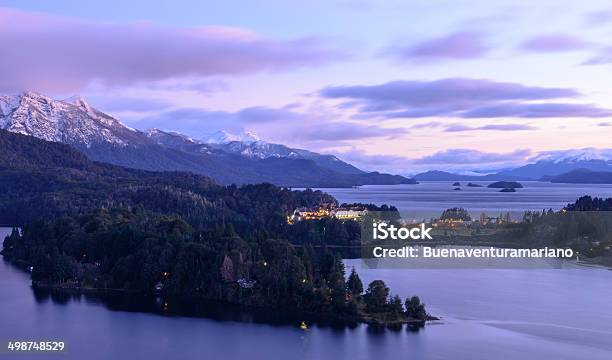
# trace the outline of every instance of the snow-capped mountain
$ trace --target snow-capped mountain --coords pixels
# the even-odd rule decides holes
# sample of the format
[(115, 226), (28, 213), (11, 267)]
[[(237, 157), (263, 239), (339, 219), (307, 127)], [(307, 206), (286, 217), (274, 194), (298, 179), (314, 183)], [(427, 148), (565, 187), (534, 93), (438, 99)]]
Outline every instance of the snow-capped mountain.
[(585, 149), (577, 149), (557, 151), (542, 152), (532, 159), (532, 163), (526, 165), (515, 169), (501, 172), (499, 174), (538, 180), (543, 178), (545, 179), (580, 169), (586, 169), (591, 171), (606, 172), (612, 171), (612, 149), (583, 148)]
[(46, 96), (31, 92), (24, 92), (18, 95), (8, 96), (0, 96), (0, 128), (13, 132), (36, 137), (49, 141), (61, 142), (82, 147), (89, 147), (98, 143), (104, 143), (119, 146), (127, 146), (131, 143), (138, 142), (142, 139), (139, 132), (124, 125), (117, 120), (89, 106), (86, 101), (79, 97), (74, 97), (64, 100), (54, 100)]
[(573, 162), (597, 160), (606, 161), (612, 161), (612, 149), (584, 148), (582, 149), (576, 149), (542, 152), (530, 160), (535, 161), (548, 161), (556, 163), (560, 163), (564, 162), (569, 163)]
[(255, 158), (262, 159), (274, 157), (305, 158), (300, 154), (306, 150), (292, 149), (283, 145), (269, 143), (262, 140), (255, 134), (251, 132), (246, 132), (234, 134), (222, 130), (209, 135), (204, 136), (201, 141), (202, 142), (226, 151), (244, 156), (250, 158)]
[(233, 134), (223, 130), (221, 130), (214, 133), (207, 135), (202, 138), (202, 142), (212, 144), (224, 144), (232, 142), (252, 143), (261, 141), (261, 139), (255, 134), (251, 132), (246, 132), (237, 134)]
[(341, 187), (368, 184), (388, 184), (411, 183), (415, 181), (399, 176), (376, 173), (366, 173), (330, 155), (323, 155), (303, 150), (289, 148), (283, 145), (266, 143), (252, 134), (235, 135), (221, 132), (202, 140), (197, 140), (176, 132), (153, 129), (144, 132), (129, 128), (116, 119), (92, 107), (83, 99), (77, 96), (64, 100), (57, 100), (32, 92), (24, 92), (18, 95), (0, 96), (0, 129), (49, 141), (66, 143), (80, 150), (92, 160), (138, 169), (158, 171), (183, 171), (206, 175), (223, 184), (238, 184), (267, 182), (289, 187)]
[(250, 159), (259, 160), (274, 158), (282, 158), (311, 160), (322, 167), (346, 174), (364, 174), (362, 170), (342, 161), (333, 155), (321, 154), (302, 149), (295, 149), (279, 144), (270, 143), (262, 140), (255, 134), (249, 132), (245, 133), (233, 134), (226, 131), (220, 131), (206, 136), (201, 140), (191, 138), (176, 132), (151, 129), (146, 132), (147, 137), (164, 146), (194, 153), (203, 153), (224, 152), (239, 155)]
[(342, 161), (333, 155), (321, 154), (302, 149), (290, 148), (284, 145), (270, 143), (261, 140), (257, 141), (232, 141), (219, 144), (215, 144), (216, 147), (230, 153), (239, 154), (246, 157), (254, 159), (282, 158), (311, 160), (323, 167), (347, 174), (355, 174), (364, 173), (363, 171), (349, 164)]
[[(345, 173), (363, 173), (358, 169), (341, 161), (332, 155), (323, 155), (300, 149), (293, 149), (283, 145), (265, 142), (252, 133), (233, 134), (225, 131), (220, 131), (198, 140), (176, 132), (153, 129), (142, 132), (128, 127), (112, 117), (92, 107), (79, 95), (63, 100), (55, 100), (43, 95), (32, 92), (24, 92), (18, 95), (8, 96), (0, 96), (0, 128), (13, 132), (36, 137), (49, 141), (66, 143), (93, 152), (92, 147), (102, 146), (135, 147), (157, 144), (167, 148), (198, 154), (226, 153), (240, 155), (250, 159), (284, 158), (313, 160), (321, 166)], [(105, 155), (98, 151), (99, 160), (108, 160)]]
[(219, 151), (210, 145), (177, 132), (160, 130), (161, 129), (152, 128), (145, 131), (145, 136), (157, 144), (167, 148), (175, 149), (190, 153), (207, 154), (219, 153)]

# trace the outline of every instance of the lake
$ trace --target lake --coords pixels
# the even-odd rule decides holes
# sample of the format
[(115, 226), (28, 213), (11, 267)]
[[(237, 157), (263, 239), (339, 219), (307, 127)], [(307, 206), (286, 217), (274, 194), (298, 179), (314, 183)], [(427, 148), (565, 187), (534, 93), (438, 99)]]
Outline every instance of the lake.
[[(266, 317), (202, 304), (204, 317), (189, 317), (167, 314), (162, 304), (139, 303), (121, 298), (77, 295), (71, 296), (34, 292), (30, 285), (29, 275), (0, 260), (0, 340), (19, 339), (57, 339), (67, 341), (66, 354), (50, 357), (62, 359), (274, 359), (508, 359), (612, 359), (612, 271), (600, 268), (563, 269), (475, 269), (453, 270), (415, 269), (361, 269), (361, 260), (346, 260), (347, 269), (355, 265), (365, 285), (375, 279), (383, 279), (394, 292), (403, 296), (419, 295), (431, 313), (443, 318), (415, 332), (405, 328), (400, 331), (382, 330), (360, 325), (353, 328), (311, 325), (306, 332), (298, 327), (299, 321), (265, 321)], [(325, 189), (343, 202), (395, 203), (403, 213), (431, 214), (436, 217), (446, 207), (461, 206), (473, 211), (489, 211), (558, 208), (584, 194), (612, 196), (612, 186), (556, 185), (541, 183), (528, 183), (516, 193), (498, 193), (494, 189), (476, 188), (453, 191), (449, 182), (391, 186), (368, 186), (357, 189)], [(2, 354), (3, 358), (25, 359), (24, 355), (11, 357)], [(1, 240), (10, 229), (0, 229)]]
[(583, 195), (588, 195), (602, 197), (612, 197), (612, 184), (555, 184), (546, 182), (528, 181), (520, 182), (525, 187), (518, 190), (514, 193), (499, 192), (500, 189), (486, 188), (490, 182), (472, 181), (484, 187), (470, 187), (466, 186), (468, 182), (461, 182), (460, 191), (454, 191), (453, 181), (432, 181), (411, 185), (407, 184), (399, 185), (372, 185), (362, 186), (358, 188), (320, 189), (334, 196), (342, 203), (373, 203), (378, 205), (387, 204), (396, 206), (404, 217), (418, 219), (434, 217), (439, 217), (443, 210), (452, 207), (462, 207), (470, 211), (472, 216), (477, 217), (483, 212), (491, 216), (497, 216), (501, 212), (511, 212), (515, 216), (526, 210), (559, 209)]

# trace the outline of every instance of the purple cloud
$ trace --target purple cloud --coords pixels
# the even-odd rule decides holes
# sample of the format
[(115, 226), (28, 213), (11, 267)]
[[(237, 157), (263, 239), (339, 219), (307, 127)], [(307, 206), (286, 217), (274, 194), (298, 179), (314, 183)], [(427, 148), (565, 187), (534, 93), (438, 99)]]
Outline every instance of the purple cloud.
[(199, 108), (181, 108), (167, 111), (145, 117), (137, 120), (129, 121), (129, 125), (137, 128), (143, 130), (150, 128), (156, 128), (177, 131), (188, 135), (197, 138), (221, 129), (231, 132), (239, 132), (243, 130), (243, 126), (237, 114), (224, 111), (216, 111)]
[(164, 100), (143, 98), (111, 96), (105, 96), (103, 97), (97, 97), (89, 98), (88, 100), (94, 107), (102, 109), (106, 112), (113, 113), (111, 112), (126, 111), (144, 112), (151, 111), (157, 111), (169, 108), (173, 105), (169, 102)]
[(585, 104), (540, 103), (535, 104), (515, 103), (503, 103), (478, 107), (460, 113), (459, 116), (466, 118), (485, 118), (508, 117), (537, 118), (570, 117), (580, 117), (599, 118), (612, 116), (612, 110), (597, 107), (593, 105)]
[(173, 78), (173, 79), (149, 82), (146, 84), (146, 88), (151, 90), (174, 91), (172, 92), (181, 91), (189, 91), (207, 94), (215, 92), (226, 91), (229, 87), (227, 82), (218, 79), (202, 78), (183, 78), (179, 79)]
[(398, 155), (371, 154), (357, 148), (353, 147), (350, 150), (341, 152), (333, 151), (331, 152), (340, 159), (354, 165), (363, 170), (370, 171), (379, 171), (407, 175), (409, 171), (413, 171), (414, 170), (411, 164), (411, 159), (407, 157)]
[(521, 45), (521, 49), (536, 52), (557, 52), (581, 50), (591, 48), (593, 44), (573, 36), (562, 34), (548, 34), (544, 35), (539, 35), (528, 40)]
[(588, 25), (595, 26), (600, 26), (612, 22), (612, 10), (602, 10), (600, 11), (592, 12), (588, 14), (585, 18), (585, 20)]
[(445, 128), (445, 132), (457, 132), (470, 131), (475, 130), (475, 128), (468, 126), (460, 124), (451, 124)]
[(511, 131), (515, 131), (532, 130), (537, 129), (536, 127), (528, 125), (520, 124), (490, 124), (477, 128), (480, 130), (488, 130)]
[(130, 121), (131, 125), (143, 130), (149, 128), (171, 129), (197, 138), (221, 129), (233, 132), (238, 132), (257, 127), (264, 130), (271, 129), (270, 135), (284, 142), (288, 139), (292, 141), (307, 142), (344, 141), (348, 140), (394, 136), (408, 133), (407, 129), (399, 128), (385, 128), (373, 125), (342, 121), (330, 122), (328, 119), (294, 111), (289, 108), (249, 107), (236, 112), (214, 111), (198, 108), (185, 108), (168, 111), (136, 121)]
[(309, 38), (290, 40), (273, 40), (245, 29), (226, 27), (207, 27), (184, 29), (163, 27), (147, 23), (129, 24), (98, 23), (36, 13), (0, 8), (0, 42), (5, 50), (0, 57), (1, 91), (17, 91), (25, 88), (43, 91), (70, 92), (82, 89), (93, 82), (109, 85), (121, 85), (183, 77), (205, 77), (215, 75), (252, 73), (262, 71), (279, 71), (298, 67), (319, 65), (343, 57), (344, 53), (328, 48), (320, 40)]
[(471, 31), (459, 31), (446, 36), (430, 39), (411, 46), (393, 46), (386, 52), (392, 55), (403, 60), (409, 59), (416, 60), (433, 60), (456, 59), (471, 59), (481, 57), (488, 52), (490, 48), (485, 42), (483, 34)]
[(299, 125), (294, 129), (291, 129), (289, 132), (293, 138), (299, 141), (309, 141), (313, 142), (326, 141), (342, 141), (383, 137), (392, 137), (408, 133), (407, 129), (399, 128), (382, 128), (382, 127), (358, 124), (350, 122), (328, 122), (323, 125), (325, 126)]
[(422, 123), (413, 125), (411, 128), (413, 129), (432, 128), (437, 128), (443, 126), (443, 123), (436, 121), (432, 121), (430, 122)]
[(583, 63), (583, 65), (601, 65), (608, 64), (612, 63), (612, 47), (607, 47), (601, 51), (595, 56), (594, 56)]
[(418, 158), (411, 158), (403, 156), (367, 153), (354, 147), (349, 150), (342, 152), (333, 152), (336, 156), (365, 170), (375, 170), (407, 175), (411, 175), (428, 170), (440, 170), (453, 171), (461, 173), (467, 171), (471, 173), (476, 169), (486, 172), (490, 172), (505, 168), (523, 165), (533, 152), (528, 149), (520, 149), (507, 153), (491, 153), (470, 149), (451, 149)]
[(394, 81), (379, 85), (365, 86), (333, 86), (322, 89), (320, 95), (327, 98), (342, 98), (355, 100), (354, 104), (366, 105), (366, 110), (375, 111), (398, 109), (408, 106), (424, 111), (431, 106), (436, 109), (443, 105), (453, 108), (475, 103), (494, 101), (519, 100), (535, 100), (576, 97), (581, 94), (573, 89), (563, 88), (551, 88), (528, 86), (516, 83), (498, 82), (482, 79), (458, 78), (448, 78), (431, 81)]
[(182, 108), (170, 110), (135, 121), (133, 124), (139, 128), (143, 129), (150, 128), (159, 128), (164, 129), (171, 128), (176, 131), (183, 132), (195, 137), (222, 129), (232, 132), (238, 132), (244, 130), (245, 126), (267, 123), (282, 122), (294, 123), (304, 119), (305, 115), (285, 109), (270, 108), (260, 106), (258, 107), (250, 107), (242, 109), (236, 112), (218, 111), (199, 108)]
[(612, 117), (612, 110), (586, 104), (560, 103), (532, 103), (537, 101), (580, 97), (580, 93), (574, 89), (528, 86), (516, 83), (498, 82), (480, 79), (451, 78), (432, 81), (395, 81), (379, 85), (365, 86), (333, 86), (322, 89), (319, 93), (322, 97), (346, 100), (341, 106), (356, 108), (359, 112), (355, 119), (365, 119), (374, 117), (397, 118), (421, 118), (439, 116), (470, 118), (520, 117), (529, 118), (560, 117)]
[(510, 162), (523, 161), (531, 154), (531, 150), (527, 149), (521, 149), (508, 153), (489, 153), (471, 149), (448, 149), (414, 160), (414, 164), (443, 165), (470, 164), (482, 164), (495, 165), (506, 164)]
[(491, 124), (477, 127), (473, 127), (467, 126), (460, 124), (452, 124), (445, 128), (445, 132), (453, 132), (476, 131), (480, 130), (501, 131), (516, 131), (533, 130), (538, 128), (529, 125), (519, 124)]
[(522, 85), (517, 83), (496, 82), (481, 79), (452, 78), (432, 81), (397, 81), (371, 86), (335, 86), (322, 89), (320, 95), (327, 98), (348, 99), (344, 106), (350, 105), (360, 110), (360, 118), (375, 117), (380, 116), (390, 118), (420, 118), (436, 116), (444, 116), (468, 118), (522, 117), (527, 118), (562, 117), (612, 117), (612, 110), (586, 104), (554, 103), (531, 103), (531, 101), (580, 97), (581, 93), (575, 90), (566, 88), (548, 88)]

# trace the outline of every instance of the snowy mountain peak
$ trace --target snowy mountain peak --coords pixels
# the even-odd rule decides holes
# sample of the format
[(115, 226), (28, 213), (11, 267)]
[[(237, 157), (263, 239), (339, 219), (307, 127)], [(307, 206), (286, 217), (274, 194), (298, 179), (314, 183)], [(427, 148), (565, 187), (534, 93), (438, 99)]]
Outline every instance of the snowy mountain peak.
[(320, 166), (347, 174), (361, 174), (364, 172), (353, 166), (342, 161), (335, 156), (326, 154), (320, 154), (306, 150), (293, 148), (280, 144), (271, 143), (261, 140), (258, 136), (253, 133), (249, 132), (238, 134), (232, 134), (225, 131), (219, 131), (202, 139), (204, 145), (208, 145), (213, 149), (221, 150), (228, 153), (237, 154), (252, 159), (287, 158), (292, 159), (311, 160)]
[(61, 101), (30, 91), (25, 91), (17, 95), (0, 96), (0, 128), (6, 130), (43, 139), (48, 141), (61, 142), (88, 147), (95, 143), (108, 143), (120, 146), (127, 146), (132, 142), (138, 140), (138, 133), (122, 124), (117, 120), (89, 106), (86, 101), (79, 97), (75, 97), (68, 100)]
[(591, 161), (593, 160), (608, 161), (612, 160), (612, 149), (585, 148), (581, 149), (577, 149), (553, 151), (542, 152), (539, 155), (532, 159), (532, 161), (544, 161), (558, 163), (573, 163), (583, 161)]
[(76, 94), (62, 101), (64, 102), (75, 105), (84, 109), (90, 109), (89, 105), (84, 98), (77, 94)]
[(163, 137), (166, 138), (178, 138), (184, 141), (195, 144), (199, 144), (201, 142), (178, 132), (174, 131), (165, 130), (161, 130), (156, 128), (152, 128), (145, 131), (145, 135), (149, 138), (154, 139), (157, 141)]
[(44, 101), (49, 102), (53, 101), (53, 99), (45, 95), (36, 92), (34, 91), (27, 90), (23, 91), (19, 94), (13, 96), (17, 97), (23, 101), (29, 101), (27, 100), (38, 101)]
[(261, 139), (255, 134), (251, 132), (246, 132), (237, 134), (233, 134), (223, 130), (221, 130), (206, 136), (201, 140), (205, 143), (214, 144), (225, 144), (233, 142), (240, 142), (248, 144), (261, 141)]

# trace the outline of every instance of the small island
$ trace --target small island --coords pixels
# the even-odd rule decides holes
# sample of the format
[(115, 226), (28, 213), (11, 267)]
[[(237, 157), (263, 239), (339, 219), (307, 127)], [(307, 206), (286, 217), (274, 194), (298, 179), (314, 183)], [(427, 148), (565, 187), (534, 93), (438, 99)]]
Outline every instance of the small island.
[(454, 186), (461, 186), (460, 182), (455, 182), (451, 185)]
[(523, 185), (518, 182), (510, 181), (499, 181), (490, 184), (486, 187), (491, 188), (510, 189), (523, 188)]
[(462, 189), (458, 187), (457, 187), (452, 190), (456, 191), (460, 191)]
[(469, 187), (483, 187), (483, 185), (478, 184), (470, 182), (466, 185)]

